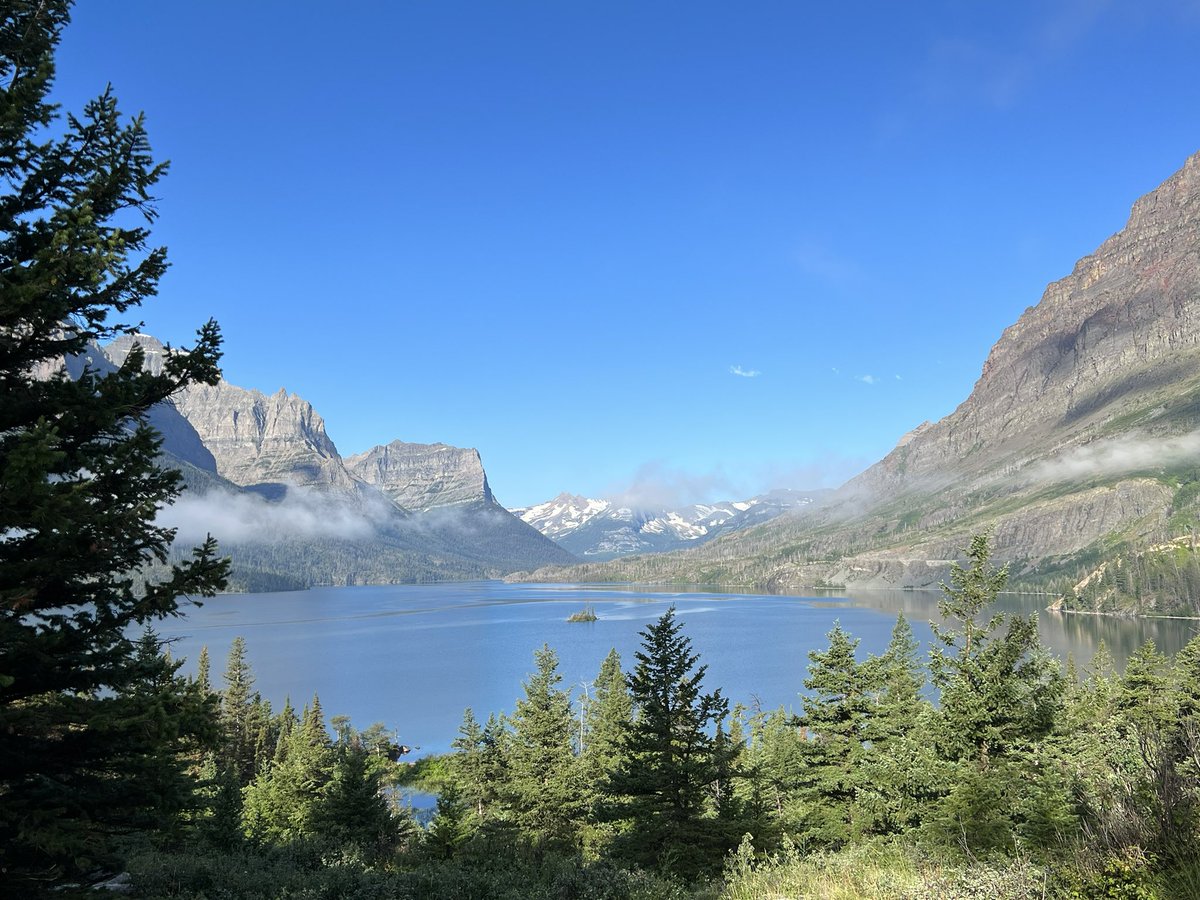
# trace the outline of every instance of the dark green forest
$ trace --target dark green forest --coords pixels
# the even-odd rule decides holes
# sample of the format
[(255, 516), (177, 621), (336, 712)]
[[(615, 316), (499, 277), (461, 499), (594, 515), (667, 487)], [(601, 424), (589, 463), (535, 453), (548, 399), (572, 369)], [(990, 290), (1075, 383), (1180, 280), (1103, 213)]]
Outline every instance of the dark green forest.
[[(1102, 652), (1085, 672), (1060, 664), (1038, 643), (1035, 619), (992, 612), (1007, 571), (991, 566), (987, 535), (976, 537), (945, 588), (933, 651), (924, 659), (902, 617), (884, 654), (860, 658), (854, 637), (836, 626), (798, 674), (799, 713), (735, 705), (705, 679), (705, 667), (673, 611), (647, 626), (633, 660), (606, 657), (581, 707), (564, 687), (552, 647), (533, 650), (536, 669), (511, 713), (465, 714), (451, 755), (412, 762), (388, 728), (328, 717), (315, 693), (304, 707), (275, 709), (257, 692), (245, 642), (233, 643), (222, 676), (212, 677), (206, 653), (188, 678), (153, 629), (186, 599), (208, 597), (229, 586), (229, 565), (211, 539), (184, 557), (172, 556), (173, 531), (155, 525), (155, 513), (185, 488), (179, 473), (161, 465), (160, 438), (145, 422), (149, 410), (189, 384), (216, 382), (220, 331), (209, 321), (153, 375), (136, 348), (114, 373), (66, 377), (62, 363), (101, 341), (137, 330), (137, 306), (154, 296), (168, 258), (150, 239), (156, 188), (167, 167), (153, 159), (142, 117), (122, 114), (110, 90), (73, 115), (50, 103), (55, 49), (70, 12), (67, 0), (14, 0), (0, 18), (0, 701), (0, 895), (18, 897), (83, 895), (103, 881), (145, 898), (568, 898), (935, 897), (1187, 898), (1200, 896), (1200, 638), (1169, 660), (1147, 644), (1117, 673)], [(1172, 572), (1192, 591), (1191, 558), (1174, 569), (1146, 560), (1113, 566), (1123, 592), (1158, 584)], [(404, 783), (437, 793), (433, 819), (419, 823), (397, 794)]]

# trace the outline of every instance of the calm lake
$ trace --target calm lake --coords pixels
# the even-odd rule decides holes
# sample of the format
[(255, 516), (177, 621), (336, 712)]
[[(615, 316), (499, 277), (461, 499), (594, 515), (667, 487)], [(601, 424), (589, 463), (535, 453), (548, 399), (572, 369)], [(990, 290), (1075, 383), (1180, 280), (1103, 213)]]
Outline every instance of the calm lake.
[[(183, 671), (193, 672), (200, 647), (208, 646), (217, 687), (232, 638), (244, 636), (258, 689), (278, 710), (288, 696), (299, 709), (317, 692), (327, 715), (347, 714), (359, 729), (381, 720), (419, 754), (447, 751), (468, 706), (482, 722), (492, 712), (511, 712), (533, 667), (533, 651), (547, 643), (558, 652), (564, 683), (578, 696), (595, 678), (604, 656), (615, 646), (628, 672), (639, 644), (639, 632), (673, 605), (703, 663), (708, 665), (705, 689), (720, 687), (733, 704), (797, 708), (810, 651), (827, 647), (826, 634), (836, 622), (860, 640), (859, 657), (885, 649), (898, 612), (903, 611), (926, 648), (932, 638), (928, 622), (937, 617), (937, 592), (876, 591), (826, 597), (771, 596), (587, 585), (514, 585), (491, 581), (432, 585), (322, 588), (296, 592), (220, 596), (185, 610), (185, 617), (161, 623), (160, 632), (173, 640), (172, 654), (188, 659)], [(999, 605), (1015, 612), (1038, 612), (1043, 642), (1064, 658), (1069, 651), (1083, 666), (1102, 638), (1120, 663), (1147, 638), (1173, 654), (1196, 632), (1198, 622), (1179, 620), (1127, 620), (1044, 613), (1045, 596), (1004, 595)], [(590, 623), (567, 623), (568, 616), (591, 605), (599, 619)]]

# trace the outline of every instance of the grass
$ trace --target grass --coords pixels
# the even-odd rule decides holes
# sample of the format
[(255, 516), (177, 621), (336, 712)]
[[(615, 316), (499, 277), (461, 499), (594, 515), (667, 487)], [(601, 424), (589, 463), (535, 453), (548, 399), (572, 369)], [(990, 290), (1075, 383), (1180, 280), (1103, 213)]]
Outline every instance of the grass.
[(906, 848), (890, 845), (864, 845), (833, 853), (802, 854), (794, 845), (785, 844), (783, 850), (764, 859), (757, 858), (747, 839), (733, 856), (726, 871), (726, 885), (720, 900), (755, 900), (797, 898), (808, 900), (923, 900), (930, 897), (945, 900), (1022, 900), (1045, 897), (1047, 875), (1040, 867), (1023, 860), (1007, 860), (997, 864), (979, 862), (955, 864), (925, 858)]

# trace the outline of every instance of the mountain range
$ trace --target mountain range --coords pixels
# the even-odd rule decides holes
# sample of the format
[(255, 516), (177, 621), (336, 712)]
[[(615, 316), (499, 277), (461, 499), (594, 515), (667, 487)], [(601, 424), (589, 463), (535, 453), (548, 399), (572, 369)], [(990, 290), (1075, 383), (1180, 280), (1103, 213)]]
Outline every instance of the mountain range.
[(806, 507), (820, 500), (828, 491), (800, 491), (780, 489), (740, 501), (725, 501), (709, 504), (693, 504), (670, 508), (647, 506), (627, 497), (612, 500), (594, 499), (563, 493), (547, 502), (510, 511), (577, 556), (590, 560), (601, 561), (631, 554), (666, 552), (700, 544), (723, 534), (751, 527)]
[(991, 528), (996, 558), (1008, 562), (1016, 585), (1068, 587), (1114, 553), (1129, 555), (1195, 531), (1200, 493), (1200, 153), (1156, 189), (1135, 202), (1125, 227), (1084, 258), (999, 336), (972, 391), (953, 413), (934, 423), (924, 422), (900, 439), (888, 455), (811, 508), (674, 553), (542, 570), (531, 577), (540, 580), (707, 582), (769, 588), (839, 585), (926, 587), (940, 582), (973, 533)]
[[(221, 380), (215, 385), (192, 385), (152, 411), (151, 422), (164, 434), (163, 459), (183, 472), (189, 490), (159, 516), (162, 523), (177, 527), (179, 547), (190, 546), (211, 531), (233, 560), (233, 585), (250, 590), (305, 587), (317, 584), (387, 583), (493, 577), (524, 568), (573, 561), (572, 555), (504, 509), (493, 496), (479, 453), (473, 449), (395, 441), (343, 459), (326, 431), (324, 421), (308, 401), (282, 389), (270, 395)], [(142, 347), (146, 369), (160, 371), (167, 349), (153, 335), (135, 334), (121, 337), (92, 354), (87, 362), (95, 368), (119, 366), (135, 343)], [(69, 370), (83, 361), (68, 361)]]

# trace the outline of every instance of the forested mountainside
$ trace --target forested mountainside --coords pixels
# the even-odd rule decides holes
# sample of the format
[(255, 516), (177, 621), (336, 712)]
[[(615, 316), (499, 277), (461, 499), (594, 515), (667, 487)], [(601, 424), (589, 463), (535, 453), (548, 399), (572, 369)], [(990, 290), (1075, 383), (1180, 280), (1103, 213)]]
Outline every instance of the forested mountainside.
[[(415, 444), (396, 441), (344, 460), (316, 410), (304, 399), (281, 389), (272, 396), (220, 381), (212, 385), (192, 385), (152, 412), (152, 420), (164, 436), (164, 461), (183, 470), (190, 490), (161, 516), (164, 523), (180, 529), (180, 546), (186, 547), (210, 531), (233, 560), (231, 587), (244, 590), (296, 589), (318, 584), (369, 584), (489, 578), (532, 566), (570, 562), (574, 557), (503, 508), (493, 497), (478, 451), (441, 444)], [(156, 338), (125, 334), (91, 355), (90, 364), (110, 369), (122, 363), (134, 343), (143, 349), (146, 371), (161, 372), (167, 350)], [(69, 368), (78, 369), (82, 361), (71, 361)]]
[(949, 416), (906, 433), (889, 455), (840, 488), (820, 507), (677, 553), (539, 571), (533, 577), (540, 580), (662, 581), (750, 585), (767, 588), (833, 584), (919, 587), (938, 583), (971, 534), (991, 526), (998, 558), (1011, 562), (1015, 583), (1067, 588), (1112, 553), (1129, 553), (1173, 539), (1194, 526), (1197, 512), (1196, 467), (1200, 446), (1200, 159), (1197, 153), (1159, 187), (1137, 201), (1124, 228), (1083, 259), (999, 337), (970, 396)]

